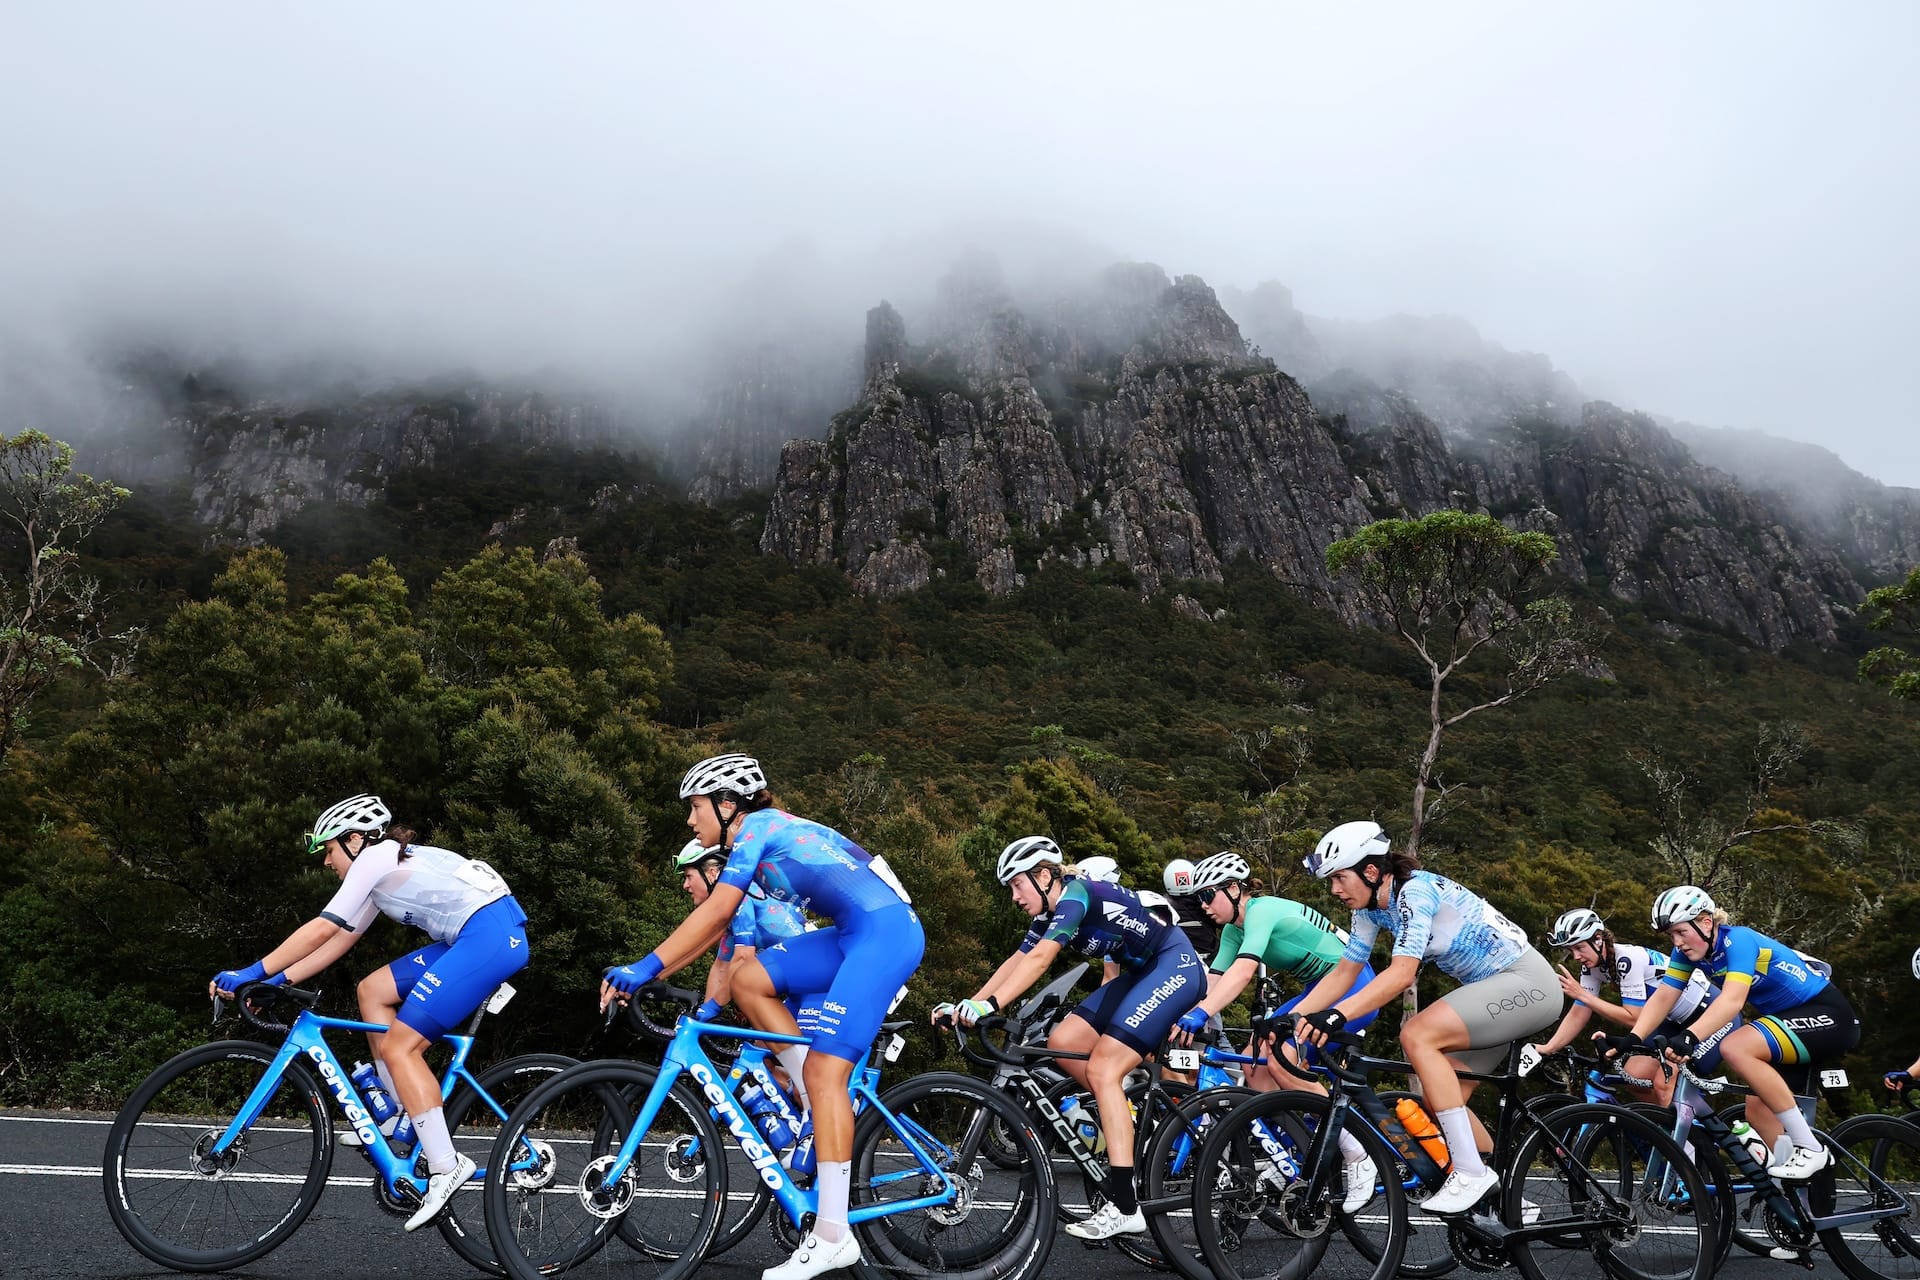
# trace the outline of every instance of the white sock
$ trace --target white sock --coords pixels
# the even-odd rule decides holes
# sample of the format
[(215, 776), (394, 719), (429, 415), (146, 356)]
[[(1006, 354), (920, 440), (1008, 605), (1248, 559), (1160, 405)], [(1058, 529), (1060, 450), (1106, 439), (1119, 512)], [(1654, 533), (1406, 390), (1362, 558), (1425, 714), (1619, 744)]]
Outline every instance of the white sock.
[(1473, 1135), (1470, 1113), (1465, 1105), (1440, 1111), (1435, 1117), (1446, 1139), (1453, 1170), (1464, 1175), (1477, 1177), (1485, 1174), (1486, 1167), (1479, 1154)]
[(1820, 1144), (1797, 1105), (1786, 1110), (1775, 1113), (1781, 1124), (1787, 1137), (1791, 1138), (1796, 1147), (1811, 1149), (1818, 1149)]
[(813, 1233), (823, 1242), (836, 1242), (845, 1238), (849, 1230), (847, 1219), (849, 1202), (851, 1161), (820, 1161), (817, 1166), (816, 1181), (818, 1204)]
[(1347, 1165), (1354, 1165), (1367, 1158), (1365, 1150), (1358, 1142), (1351, 1133), (1343, 1129), (1338, 1136), (1339, 1147)]
[(807, 1108), (810, 1104), (804, 1080), (803, 1069), (809, 1050), (807, 1045), (783, 1045), (775, 1054), (776, 1059), (786, 1071), (791, 1081), (794, 1092), (802, 1107)]
[(450, 1173), (455, 1168), (457, 1157), (441, 1107), (437, 1106), (413, 1119), (420, 1149), (426, 1156), (430, 1172), (435, 1174)]

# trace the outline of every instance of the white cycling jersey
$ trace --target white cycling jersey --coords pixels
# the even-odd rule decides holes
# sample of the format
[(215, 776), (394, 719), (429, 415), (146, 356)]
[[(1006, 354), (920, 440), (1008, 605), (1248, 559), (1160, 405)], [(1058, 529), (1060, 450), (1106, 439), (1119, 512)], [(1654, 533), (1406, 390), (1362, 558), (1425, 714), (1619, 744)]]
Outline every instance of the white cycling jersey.
[[(1663, 977), (1668, 961), (1664, 953), (1636, 945), (1617, 944), (1613, 947), (1615, 959), (1614, 972), (1606, 975), (1583, 966), (1580, 979), (1581, 986), (1590, 993), (1599, 996), (1604, 981), (1613, 981), (1624, 1007), (1636, 1009), (1642, 1006)], [(1702, 971), (1695, 970), (1668, 1017), (1672, 1021), (1684, 1024), (1717, 993)]]
[(479, 909), (510, 894), (505, 882), (489, 865), (434, 846), (408, 845), (408, 857), (401, 859), (402, 848), (396, 841), (384, 840), (364, 849), (354, 860), (338, 891), (320, 915), (353, 932), (361, 931), (381, 912), (402, 924), (420, 928), (436, 941), (452, 943), (466, 922)]

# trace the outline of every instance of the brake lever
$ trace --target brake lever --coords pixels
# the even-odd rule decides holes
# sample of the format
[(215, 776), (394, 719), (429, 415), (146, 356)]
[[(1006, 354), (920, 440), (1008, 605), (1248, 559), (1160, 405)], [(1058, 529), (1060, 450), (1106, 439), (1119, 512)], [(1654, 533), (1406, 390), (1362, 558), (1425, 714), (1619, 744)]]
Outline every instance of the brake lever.
[(225, 1003), (218, 995), (211, 997), (212, 1009), (211, 1025), (218, 1025), (223, 1015)]

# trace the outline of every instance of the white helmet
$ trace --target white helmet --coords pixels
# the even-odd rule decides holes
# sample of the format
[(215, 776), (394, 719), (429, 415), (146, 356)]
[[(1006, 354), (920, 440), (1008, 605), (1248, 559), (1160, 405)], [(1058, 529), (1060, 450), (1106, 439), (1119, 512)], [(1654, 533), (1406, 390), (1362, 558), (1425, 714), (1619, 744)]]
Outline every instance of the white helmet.
[(690, 839), (673, 858), (673, 868), (682, 870), (709, 858), (725, 858), (728, 852), (720, 846), (707, 846), (697, 839)]
[(377, 795), (361, 794), (334, 804), (320, 814), (308, 836), (307, 853), (318, 852), (327, 842), (347, 833), (362, 832), (370, 842), (380, 839), (392, 818), (391, 813)]
[(999, 857), (996, 868), (996, 879), (1003, 885), (1010, 883), (1015, 876), (1043, 864), (1059, 867), (1064, 861), (1061, 850), (1053, 840), (1044, 836), (1030, 836), (1017, 839), (1005, 846)]
[(1370, 858), (1386, 857), (1390, 850), (1390, 841), (1384, 830), (1378, 823), (1370, 821), (1353, 821), (1337, 826), (1326, 833), (1303, 865), (1314, 877), (1324, 879), (1337, 871), (1349, 869)]
[(1163, 873), (1163, 885), (1167, 893), (1179, 896), (1190, 894), (1194, 887), (1193, 881), (1195, 864), (1187, 859), (1176, 859), (1168, 863)]
[(1243, 857), (1231, 851), (1222, 851), (1203, 859), (1194, 866), (1192, 878), (1192, 890), (1197, 893), (1228, 882), (1245, 881), (1250, 874), (1250, 866)]
[(1566, 948), (1597, 937), (1605, 927), (1604, 920), (1590, 909), (1581, 908), (1567, 911), (1556, 920), (1550, 929), (1547, 940), (1551, 947)]
[(680, 785), (679, 796), (683, 800), (698, 796), (729, 792), (744, 798), (753, 796), (767, 789), (768, 782), (757, 760), (744, 754), (724, 754), (702, 760), (687, 771)]
[(1920, 979), (1920, 949), (1916, 949), (1911, 961), (1913, 974), (1916, 979)]
[(1651, 915), (1652, 929), (1662, 931), (1674, 924), (1693, 920), (1702, 914), (1712, 914), (1716, 909), (1715, 903), (1703, 889), (1690, 885), (1682, 885), (1671, 888), (1660, 894), (1653, 905)]
[(1112, 857), (1096, 856), (1082, 861), (1078, 864), (1079, 875), (1084, 879), (1117, 885), (1121, 879), (1117, 863)]

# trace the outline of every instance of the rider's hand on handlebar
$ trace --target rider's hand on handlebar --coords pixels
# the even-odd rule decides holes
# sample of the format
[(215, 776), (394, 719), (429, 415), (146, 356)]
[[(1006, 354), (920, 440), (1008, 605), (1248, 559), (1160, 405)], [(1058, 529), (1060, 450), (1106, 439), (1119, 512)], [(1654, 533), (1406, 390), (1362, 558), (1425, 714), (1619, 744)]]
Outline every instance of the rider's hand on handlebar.
[(1602, 1056), (1610, 1060), (1624, 1056), (1636, 1051), (1646, 1051), (1646, 1046), (1640, 1037), (1631, 1033), (1619, 1034), (1608, 1034), (1597, 1031), (1592, 1038), (1599, 1047)]
[(960, 1002), (954, 1009), (954, 1015), (962, 1026), (971, 1028), (981, 1020), (997, 1011), (999, 1007), (997, 998), (990, 995), (985, 1000), (971, 999)]
[(1332, 1034), (1339, 1032), (1345, 1026), (1346, 1016), (1336, 1006), (1318, 1010), (1296, 1019), (1294, 1039), (1299, 1043), (1314, 1046), (1325, 1045)]
[(1908, 1070), (1897, 1070), (1885, 1074), (1883, 1078), (1886, 1087), (1891, 1091), (1897, 1094), (1904, 1093), (1912, 1086), (1912, 1076)]
[(954, 1002), (942, 1002), (934, 1007), (930, 1014), (930, 1024), (936, 1027), (953, 1025), (957, 1007)]

